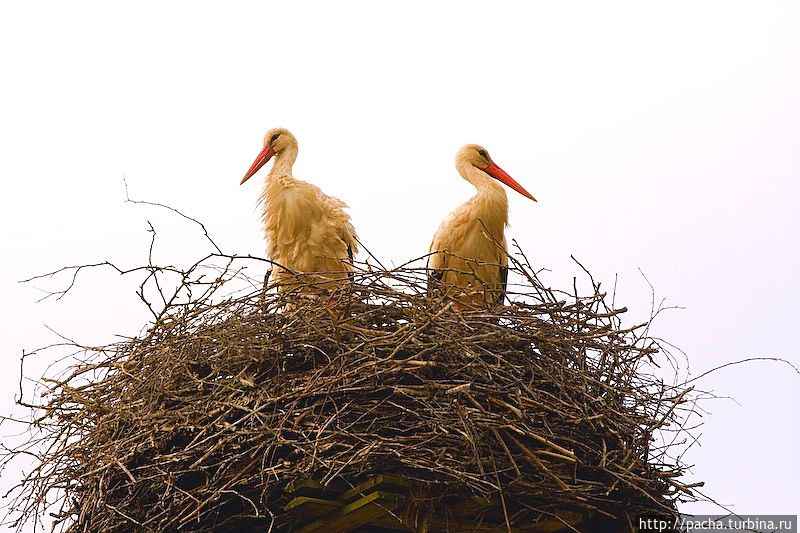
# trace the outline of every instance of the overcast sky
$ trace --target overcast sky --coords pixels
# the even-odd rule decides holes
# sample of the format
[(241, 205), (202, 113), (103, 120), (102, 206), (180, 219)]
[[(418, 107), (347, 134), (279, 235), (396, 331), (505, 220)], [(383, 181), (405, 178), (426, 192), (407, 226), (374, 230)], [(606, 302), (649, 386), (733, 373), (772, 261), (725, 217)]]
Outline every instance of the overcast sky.
[[(424, 253), (440, 220), (472, 193), (454, 169), (453, 154), (470, 141), (487, 147), (497, 163), (540, 200), (535, 204), (510, 191), (510, 238), (517, 239), (537, 266), (549, 268), (545, 281), (568, 288), (576, 271), (572, 253), (609, 286), (618, 274), (617, 302), (629, 306), (631, 323), (650, 314), (650, 290), (639, 269), (675, 309), (659, 318), (654, 331), (687, 352), (692, 376), (731, 360), (776, 355), (798, 363), (800, 245), (800, 5), (795, 1), (712, 2), (332, 2), (133, 2), (5, 2), (0, 5), (0, 171), (0, 251), (2, 403), (11, 409), (20, 352), (56, 340), (45, 324), (72, 338), (95, 345), (139, 331), (147, 317), (127, 286), (111, 275), (94, 274), (60, 302), (34, 303), (41, 293), (18, 280), (65, 265), (109, 259), (127, 266), (146, 260), (149, 219), (159, 231), (158, 257), (175, 264), (204, 252), (202, 237), (192, 225), (163, 213), (124, 203), (123, 175), (133, 197), (169, 204), (205, 222), (213, 237), (230, 253), (264, 253), (256, 203), (264, 171), (241, 187), (239, 181), (261, 147), (263, 134), (271, 127), (287, 126), (299, 139), (300, 151), (294, 174), (345, 200), (362, 241), (380, 258), (396, 264)], [(707, 402), (701, 441), (685, 458), (693, 467), (687, 480), (705, 480), (705, 492), (741, 513), (799, 513), (800, 461), (797, 454), (800, 377), (783, 365), (755, 363), (726, 369), (701, 380), (702, 387), (736, 399)], [(683, 506), (689, 512), (717, 511), (710, 503)]]

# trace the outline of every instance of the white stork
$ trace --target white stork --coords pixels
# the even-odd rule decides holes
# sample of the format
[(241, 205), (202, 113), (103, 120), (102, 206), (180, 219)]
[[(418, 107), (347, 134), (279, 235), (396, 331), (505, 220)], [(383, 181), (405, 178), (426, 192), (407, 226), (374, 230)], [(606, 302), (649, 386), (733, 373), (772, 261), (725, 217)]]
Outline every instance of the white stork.
[(507, 247), (504, 230), (508, 222), (508, 200), (505, 190), (497, 181), (501, 182), (533, 201), (537, 200), (510, 176), (493, 162), (487, 151), (481, 146), (470, 144), (461, 148), (456, 155), (456, 167), (460, 175), (477, 189), (477, 194), (452, 212), (441, 224), (432, 240), (428, 262), (428, 290), (443, 290), (456, 299), (458, 303), (476, 306), (483, 306), (503, 303), (507, 287), (508, 267)]
[(325, 194), (316, 186), (292, 177), (292, 168), (298, 153), (297, 140), (287, 129), (276, 128), (267, 132), (264, 139), (264, 146), (242, 180), (242, 185), (274, 156), (275, 161), (267, 176), (260, 200), (264, 208), (262, 217), (269, 258), (277, 264), (273, 270), (273, 278), (282, 292), (292, 285), (286, 282), (293, 274), (319, 273), (319, 278), (307, 279), (306, 291), (317, 292), (339, 286), (352, 270), (352, 259), (358, 248), (354, 227), (344, 209), (348, 206), (339, 199)]

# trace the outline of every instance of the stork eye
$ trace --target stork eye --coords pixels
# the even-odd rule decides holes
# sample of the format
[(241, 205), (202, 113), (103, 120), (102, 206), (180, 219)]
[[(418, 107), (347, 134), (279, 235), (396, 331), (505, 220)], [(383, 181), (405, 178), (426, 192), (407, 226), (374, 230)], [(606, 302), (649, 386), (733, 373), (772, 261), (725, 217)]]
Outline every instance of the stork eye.
[(270, 144), (274, 143), (278, 138), (281, 134), (279, 133), (277, 133), (273, 135), (270, 140)]
[(488, 154), (485, 150), (481, 149), (480, 151), (479, 149), (479, 156), (480, 154), (483, 158), (488, 159)]

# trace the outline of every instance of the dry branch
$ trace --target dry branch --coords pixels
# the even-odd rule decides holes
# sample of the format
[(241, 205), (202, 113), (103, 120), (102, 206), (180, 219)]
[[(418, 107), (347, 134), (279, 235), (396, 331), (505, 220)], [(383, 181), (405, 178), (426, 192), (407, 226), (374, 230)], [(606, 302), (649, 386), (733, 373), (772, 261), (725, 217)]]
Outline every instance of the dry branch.
[[(152, 266), (126, 269), (99, 262), (122, 273), (146, 273), (139, 295), (153, 311), (154, 322), (142, 336), (102, 348), (83, 348), (82, 361), (47, 383), (43, 404), (35, 406), (32, 440), (9, 454), (35, 453), (36, 466), (13, 492), (12, 515), (16, 527), (40, 515), (55, 502), (55, 521), (66, 531), (171, 531), (222, 530), (238, 515), (275, 517), (275, 527), (289, 527), (282, 515), (284, 485), (302, 478), (351, 487), (372, 475), (391, 473), (413, 482), (419, 507), (399, 514), (424, 520), (436, 503), (471, 497), (495, 503), (509, 527), (568, 510), (601, 517), (640, 512), (674, 513), (676, 500), (692, 487), (678, 481), (684, 470), (668, 456), (671, 446), (652, 447), (657, 432), (675, 427), (682, 433), (692, 394), (644, 372), (660, 348), (646, 333), (647, 324), (627, 328), (594, 279), (590, 295), (547, 289), (522, 255), (510, 261), (518, 284), (512, 288), (511, 304), (491, 309), (455, 311), (448, 301), (425, 294), (425, 271), (409, 265), (391, 271), (362, 263), (352, 286), (321, 299), (276, 293), (258, 279), (245, 277), (243, 263), (260, 260), (213, 253), (185, 270)], [(165, 307), (157, 310), (143, 297), (156, 283)], [(176, 287), (168, 289), (162, 276), (177, 278)], [(68, 291), (82, 267), (73, 267)]]

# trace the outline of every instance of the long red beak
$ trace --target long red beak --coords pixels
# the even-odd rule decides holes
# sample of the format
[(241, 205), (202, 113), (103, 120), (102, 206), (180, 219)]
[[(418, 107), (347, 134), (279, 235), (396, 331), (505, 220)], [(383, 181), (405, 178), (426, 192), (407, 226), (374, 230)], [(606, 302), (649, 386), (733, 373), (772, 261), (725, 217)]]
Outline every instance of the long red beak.
[(509, 175), (497, 165), (491, 162), (483, 171), (516, 191), (526, 197), (533, 201), (537, 201), (535, 197), (532, 195)]
[(267, 145), (261, 151), (258, 155), (240, 183), (241, 184), (245, 183), (248, 179), (254, 175), (258, 170), (268, 162), (275, 153), (271, 146)]

